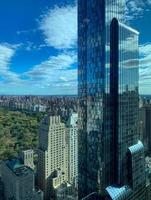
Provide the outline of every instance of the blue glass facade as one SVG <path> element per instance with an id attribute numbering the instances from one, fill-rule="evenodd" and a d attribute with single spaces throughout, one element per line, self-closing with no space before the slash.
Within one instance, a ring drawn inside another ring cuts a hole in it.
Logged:
<path id="1" fill-rule="evenodd" d="M 113 158 L 113 162 L 114 170 L 112 171 L 114 175 L 114 186 L 109 191 L 112 197 L 112 190 L 115 191 L 116 197 L 110 199 L 125 199 L 136 200 L 140 199 L 144 200 L 146 199 L 145 188 L 145 170 L 144 151 L 144 147 L 142 143 L 138 141 L 139 137 L 138 124 L 138 103 L 139 95 L 138 90 L 139 80 L 138 82 L 139 74 L 138 43 L 139 33 L 135 30 L 121 23 L 115 18 L 111 22 L 110 48 L 110 93 L 109 97 L 110 101 L 111 133 L 113 140 Z M 124 198 L 122 196 L 124 195 L 119 191 L 124 187 L 129 186 L 131 193 L 125 191 Z M 117 187 L 116 189 L 115 183 Z"/>
<path id="2" fill-rule="evenodd" d="M 105 39 L 105 34 L 104 30 L 105 24 L 105 1 L 93 1 L 79 0 L 78 3 L 78 21 L 79 33 L 78 42 L 79 50 L 78 54 L 79 64 L 78 76 L 79 103 L 79 116 L 80 120 L 79 141 L 79 192 L 79 199 L 80 199 L 90 193 L 95 191 L 99 184 L 99 179 L 101 176 L 101 170 L 100 166 L 102 162 L 101 158 L 102 146 L 102 141 L 103 105 L 104 84 L 105 84 L 104 76 L 105 70 L 105 47 L 104 43 Z"/>
<path id="3" fill-rule="evenodd" d="M 79 65 L 78 72 L 78 83 L 80 128 L 79 131 L 79 194 L 87 195 L 90 192 L 95 192 L 97 187 L 100 191 L 110 182 L 113 177 L 110 169 L 113 161 L 110 159 L 113 158 L 111 146 L 110 119 L 109 121 L 110 116 L 108 108 L 109 100 L 108 96 L 105 93 L 109 94 L 110 88 L 109 64 L 110 60 L 109 44 L 110 42 L 110 23 L 112 18 L 116 17 L 122 20 L 124 11 L 124 1 L 118 0 L 110 1 L 112 0 L 78 0 L 78 45 L 79 49 L 78 54 Z M 108 149 L 104 148 L 107 144 Z"/>
<path id="4" fill-rule="evenodd" d="M 120 23 L 115 19 L 113 19 L 111 25 L 111 35 L 110 50 L 111 48 L 110 57 L 110 97 L 111 105 L 110 103 L 111 122 L 111 126 L 112 130 L 111 135 L 113 136 L 114 144 L 114 165 L 115 167 L 114 172 L 116 172 L 114 182 L 120 185 L 126 184 L 126 179 L 127 175 L 126 168 L 126 161 L 127 163 L 126 155 L 127 149 L 134 144 L 136 144 L 139 138 L 138 133 L 138 101 L 139 97 L 138 90 L 138 83 L 139 85 L 138 79 L 139 75 L 138 68 L 139 64 L 138 57 L 138 32 L 131 28 Z"/>
<path id="5" fill-rule="evenodd" d="M 127 152 L 129 147 L 132 146 L 138 142 L 138 76 L 138 32 L 123 24 L 124 20 L 125 0 L 78 0 L 78 84 L 79 106 L 79 135 L 78 152 L 79 156 L 78 161 L 79 176 L 78 181 L 79 199 L 84 197 L 93 192 L 97 192 L 103 196 L 105 193 L 105 187 L 116 183 L 119 187 L 128 184 Z"/>

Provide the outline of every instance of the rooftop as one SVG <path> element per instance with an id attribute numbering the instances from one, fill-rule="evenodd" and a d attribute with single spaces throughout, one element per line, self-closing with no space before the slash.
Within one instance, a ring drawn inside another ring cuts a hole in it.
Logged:
<path id="1" fill-rule="evenodd" d="M 31 168 L 24 165 L 23 165 L 19 159 L 14 159 L 10 160 L 6 160 L 5 163 L 8 167 L 9 169 L 13 171 L 16 176 L 27 176 L 28 174 L 32 174 L 33 172 L 33 170 Z"/>
<path id="2" fill-rule="evenodd" d="M 112 186 L 108 186 L 106 189 L 107 193 L 108 193 L 112 200 L 126 200 L 128 196 L 130 196 L 132 192 L 132 189 L 128 186 L 124 185 L 126 186 L 120 187 Z"/>
<path id="3" fill-rule="evenodd" d="M 21 160 L 14 158 L 16 159 L 7 160 L 6 159 L 5 164 L 13 171 L 18 168 L 24 165 L 19 161 Z"/>
<path id="4" fill-rule="evenodd" d="M 33 170 L 30 168 L 26 166 L 21 166 L 23 167 L 20 167 L 14 170 L 14 172 L 16 176 L 21 176 L 19 177 L 23 176 L 26 176 L 30 174 L 33 174 Z"/>
<path id="5" fill-rule="evenodd" d="M 129 146 L 129 150 L 132 154 L 137 153 L 141 151 L 144 151 L 144 146 L 142 142 L 140 141 L 138 141 L 138 143 L 130 147 Z"/>

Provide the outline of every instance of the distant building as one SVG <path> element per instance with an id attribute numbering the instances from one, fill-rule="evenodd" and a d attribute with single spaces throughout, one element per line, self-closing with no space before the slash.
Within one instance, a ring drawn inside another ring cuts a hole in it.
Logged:
<path id="1" fill-rule="evenodd" d="M 147 105 L 142 106 L 144 107 L 139 108 L 139 115 L 140 131 L 140 136 L 143 142 L 145 147 L 145 151 L 150 154 L 151 154 L 151 105 L 149 104 Z"/>
<path id="2" fill-rule="evenodd" d="M 20 153 L 20 159 L 22 163 L 26 166 L 30 167 L 30 168 L 34 169 L 34 152 L 31 148 L 30 150 L 25 150 Z"/>
<path id="3" fill-rule="evenodd" d="M 34 105 L 33 107 L 33 111 L 38 112 L 46 112 L 46 108 L 48 108 L 46 106 L 37 104 L 38 105 Z"/>
<path id="4" fill-rule="evenodd" d="M 146 177 L 147 182 L 146 180 L 147 190 L 147 200 L 150 200 L 151 194 L 151 157 L 147 157 L 145 158 L 146 164 L 146 175 L 147 179 Z"/>
<path id="5" fill-rule="evenodd" d="M 59 186 L 63 183 L 68 181 L 68 172 L 67 165 L 68 151 L 66 141 L 66 129 L 65 124 L 60 121 L 60 117 L 58 116 L 47 116 L 42 122 L 41 126 L 40 127 L 39 140 L 38 161 L 37 171 L 38 185 L 43 191 L 44 193 L 44 199 L 47 200 L 54 199 L 52 200 L 57 199 L 56 195 L 56 191 Z"/>
<path id="6" fill-rule="evenodd" d="M 78 118 L 78 114 L 76 113 L 72 113 L 69 118 L 67 125 L 68 133 L 68 170 L 69 182 L 72 183 L 76 183 L 77 179 L 78 171 L 78 128 L 77 124 Z"/>
<path id="7" fill-rule="evenodd" d="M 56 189 L 56 199 L 59 200 L 77 200 L 77 199 L 73 194 L 74 190 L 73 192 L 73 187 L 68 183 L 63 183 L 58 187 Z"/>
<path id="8" fill-rule="evenodd" d="M 13 160 L 9 160 L 2 162 L 1 168 L 2 176 L 2 180 L 4 187 L 4 194 L 5 200 L 11 200 L 9 199 L 20 200 L 43 200 L 43 194 L 41 190 L 35 188 L 35 185 L 34 172 L 32 169 L 24 165 L 17 159 L 11 159 Z"/>

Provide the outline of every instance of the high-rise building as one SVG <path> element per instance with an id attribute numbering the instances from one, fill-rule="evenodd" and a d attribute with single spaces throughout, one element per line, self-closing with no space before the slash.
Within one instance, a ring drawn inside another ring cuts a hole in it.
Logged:
<path id="1" fill-rule="evenodd" d="M 35 186 L 34 171 L 30 168 L 24 165 L 17 159 L 13 159 L 11 160 L 7 160 L 2 162 L 1 167 L 1 172 L 2 180 L 4 187 L 4 194 L 5 200 L 11 200 L 9 199 L 20 200 L 43 200 L 43 195 L 42 191 L 36 188 Z"/>
<path id="2" fill-rule="evenodd" d="M 135 30 L 125 25 L 124 22 L 125 0 L 78 0 L 78 83 L 79 105 L 78 160 L 78 181 L 79 199 L 83 198 L 88 195 L 96 192 L 102 197 L 106 196 L 107 199 L 145 199 L 145 175 L 144 146 L 139 140 L 138 121 L 139 93 L 138 92 L 139 64 L 138 57 L 138 39 L 139 33 Z"/>
<path id="3" fill-rule="evenodd" d="M 145 105 L 139 108 L 139 115 L 140 131 L 140 137 L 142 138 L 143 144 L 144 144 L 146 153 L 151 154 L 151 104 L 147 104 L 149 105 Z"/>
<path id="4" fill-rule="evenodd" d="M 45 200 L 56 199 L 56 192 L 58 187 L 65 182 L 68 181 L 67 156 L 68 152 L 66 138 L 66 129 L 65 124 L 60 121 L 60 117 L 58 116 L 48 116 L 46 117 L 45 117 L 41 124 L 40 128 L 39 139 L 38 161 L 37 171 L 38 185 L 40 188 L 44 193 L 44 198 Z"/>
<path id="5" fill-rule="evenodd" d="M 78 128 L 77 124 L 78 120 L 78 114 L 76 113 L 71 113 L 68 121 L 67 124 L 68 136 L 67 134 L 68 140 L 68 179 L 70 183 L 75 185 L 77 181 L 78 169 Z"/>

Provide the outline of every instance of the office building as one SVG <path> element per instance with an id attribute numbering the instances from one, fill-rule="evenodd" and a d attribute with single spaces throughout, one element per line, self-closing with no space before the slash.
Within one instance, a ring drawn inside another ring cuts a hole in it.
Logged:
<path id="1" fill-rule="evenodd" d="M 34 173 L 32 169 L 24 165 L 17 159 L 13 159 L 11 160 L 7 160 L 2 162 L 1 166 L 2 180 L 4 188 L 4 194 L 5 200 L 11 200 L 9 199 L 20 200 L 43 200 L 43 195 L 42 191 L 36 188 L 35 185 Z"/>
<path id="2" fill-rule="evenodd" d="M 125 0 L 86 0 L 88 1 L 78 0 L 78 84 L 79 106 L 78 161 L 78 180 L 79 200 L 90 194 L 97 193 L 101 198 L 114 199 L 122 199 L 145 200 L 145 172 L 144 147 L 141 141 L 139 141 L 138 120 L 139 97 L 138 90 L 139 69 L 138 52 L 138 43 L 139 33 L 135 30 L 125 25 L 124 22 Z"/>
<path id="3" fill-rule="evenodd" d="M 41 124 L 40 128 L 39 139 L 38 160 L 37 172 L 38 184 L 40 188 L 44 193 L 44 198 L 45 200 L 56 199 L 56 192 L 58 187 L 63 183 L 67 181 L 68 181 L 68 165 L 67 167 L 68 151 L 66 137 L 66 128 L 64 123 L 62 123 L 59 116 L 49 116 L 45 117 Z"/>

